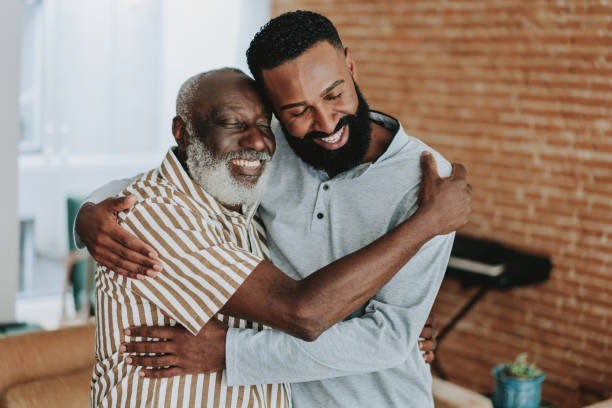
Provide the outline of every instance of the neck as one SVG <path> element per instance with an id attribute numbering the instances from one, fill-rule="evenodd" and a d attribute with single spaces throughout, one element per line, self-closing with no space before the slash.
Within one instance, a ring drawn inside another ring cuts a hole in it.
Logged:
<path id="1" fill-rule="evenodd" d="M 229 205 L 221 203 L 224 207 L 232 211 L 236 212 L 241 213 L 242 207 L 241 209 L 241 205 Z"/>
<path id="2" fill-rule="evenodd" d="M 393 133 L 387 129 L 374 122 L 371 122 L 372 130 L 371 136 L 371 140 L 369 148 L 361 162 L 362 164 L 376 161 L 386 150 L 391 142 L 393 138 Z"/>
<path id="3" fill-rule="evenodd" d="M 190 176 L 189 177 L 193 180 L 193 178 L 190 173 L 187 164 L 187 156 L 185 151 L 180 149 L 180 147 L 177 147 L 174 151 L 175 155 L 186 173 Z"/>

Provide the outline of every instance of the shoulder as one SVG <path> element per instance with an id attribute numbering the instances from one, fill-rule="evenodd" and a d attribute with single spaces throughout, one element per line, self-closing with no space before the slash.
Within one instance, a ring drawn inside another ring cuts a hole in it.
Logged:
<path id="1" fill-rule="evenodd" d="M 137 211 L 156 209 L 171 209 L 171 207 L 182 207 L 182 214 L 191 216 L 197 213 L 201 216 L 205 215 L 202 211 L 198 211 L 194 202 L 184 193 L 166 179 L 160 175 L 158 169 L 153 169 L 135 180 L 121 193 L 125 195 L 131 194 L 137 196 L 137 200 L 133 208 L 125 214 Z M 176 216 L 173 211 L 173 216 Z"/>
<path id="2" fill-rule="evenodd" d="M 427 151 L 433 155 L 437 166 L 440 177 L 446 177 L 450 176 L 452 169 L 451 163 L 442 154 L 419 139 L 413 136 L 408 135 L 400 128 L 387 150 L 379 159 L 376 164 L 383 172 L 387 174 L 387 178 L 396 180 L 396 182 L 407 187 L 414 187 L 420 185 L 421 177 L 421 156 L 422 152 Z"/>

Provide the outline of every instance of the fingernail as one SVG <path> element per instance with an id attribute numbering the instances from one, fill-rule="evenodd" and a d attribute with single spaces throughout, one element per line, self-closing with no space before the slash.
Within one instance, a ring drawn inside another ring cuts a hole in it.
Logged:
<path id="1" fill-rule="evenodd" d="M 418 342 L 419 348 L 422 348 L 423 347 L 423 343 L 422 342 Z"/>
<path id="2" fill-rule="evenodd" d="M 144 371 L 139 371 L 138 375 L 141 377 L 144 377 L 145 375 Z"/>
<path id="3" fill-rule="evenodd" d="M 127 364 L 131 364 L 132 363 L 132 359 L 131 357 L 127 357 L 125 360 L 125 361 Z"/>
<path id="4" fill-rule="evenodd" d="M 156 259 L 157 257 L 157 253 L 156 253 L 152 251 L 153 252 L 149 252 L 148 255 L 150 257 Z"/>
<path id="5" fill-rule="evenodd" d="M 423 151 L 421 154 L 421 156 L 429 156 L 431 153 L 428 151 Z"/>
<path id="6" fill-rule="evenodd" d="M 163 270 L 161 269 L 163 269 L 161 265 L 157 264 L 153 266 L 153 268 L 154 270 L 159 272 Z"/>
<path id="7" fill-rule="evenodd" d="M 125 335 L 129 335 L 131 334 L 131 330 L 129 329 L 125 329 L 124 331 Z"/>
<path id="8" fill-rule="evenodd" d="M 142 281 L 143 280 L 145 279 L 145 275 L 139 274 L 136 277 L 137 279 Z"/>
<path id="9" fill-rule="evenodd" d="M 150 278 L 155 278 L 157 276 L 157 272 L 153 270 L 147 270 L 147 276 L 152 277 Z"/>
<path id="10" fill-rule="evenodd" d="M 119 350 L 121 353 L 125 353 L 127 349 L 125 345 L 121 345 L 119 349 Z"/>

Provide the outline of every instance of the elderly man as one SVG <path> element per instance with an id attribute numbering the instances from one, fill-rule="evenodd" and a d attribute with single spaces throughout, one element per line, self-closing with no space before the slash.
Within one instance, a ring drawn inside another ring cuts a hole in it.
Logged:
<path id="1" fill-rule="evenodd" d="M 191 77 L 182 87 L 177 98 L 177 112 L 172 128 L 178 147 L 169 151 L 161 165 L 137 178 L 123 191 L 138 198 L 133 207 L 119 215 L 119 225 L 155 248 L 163 267 L 158 279 L 128 280 L 103 266 L 98 267 L 96 279 L 96 365 L 93 372 L 92 397 L 94 404 L 114 406 L 158 404 L 162 406 L 289 406 L 287 384 L 228 386 L 222 357 L 196 376 L 182 375 L 170 379 L 146 378 L 143 371 L 130 365 L 137 356 L 123 356 L 124 342 L 140 334 L 130 326 L 151 325 L 167 326 L 177 322 L 201 341 L 215 343 L 226 334 L 220 321 L 236 328 L 268 324 L 302 339 L 313 340 L 324 330 L 347 315 L 379 290 L 430 236 L 415 237 L 413 232 L 420 222 L 427 222 L 438 201 L 459 185 L 450 183 L 435 196 L 427 196 L 419 213 L 398 227 L 395 234 L 389 234 L 361 250 L 317 271 L 302 281 L 293 280 L 265 259 L 266 250 L 261 231 L 253 217 L 269 173 L 269 161 L 275 150 L 275 142 L 270 126 L 270 113 L 262 102 L 252 80 L 236 69 L 223 69 Z M 170 355 L 155 358 L 157 364 L 172 365 L 175 359 Z M 173 344 L 166 342 L 164 352 L 173 352 Z M 436 180 L 430 176 L 426 184 Z"/>
<path id="2" fill-rule="evenodd" d="M 332 280 L 311 287 L 310 297 L 322 290 L 328 295 L 319 309 L 333 314 L 332 300 L 366 283 L 371 274 L 398 274 L 368 300 L 362 297 L 348 308 L 349 318 L 327 330 L 310 343 L 276 330 L 257 331 L 247 327 L 227 329 L 227 335 L 216 326 L 207 327 L 195 337 L 178 328 L 132 328 L 131 334 L 165 338 L 169 341 L 128 343 L 124 351 L 167 353 L 163 358 L 131 356 L 131 364 L 168 368 L 144 371 L 153 378 L 218 369 L 218 362 L 224 360 L 228 385 L 293 382 L 292 399 L 296 407 L 423 407 L 432 406 L 430 372 L 420 355 L 416 342 L 438 291 L 452 245 L 452 234 L 438 236 L 420 245 L 433 235 L 454 230 L 465 222 L 469 209 L 470 188 L 463 176 L 438 180 L 435 168 L 426 167 L 420 192 L 419 159 L 428 146 L 406 134 L 395 119 L 370 109 L 356 86 L 356 64 L 329 20 L 315 13 L 299 11 L 282 15 L 269 22 L 255 37 L 248 52 L 249 66 L 260 88 L 265 92 L 279 121 L 273 127 L 279 150 L 269 169 L 273 180 L 264 196 L 259 213 L 266 228 L 272 261 L 291 277 L 308 281 L 314 274 L 339 265 L 349 269 L 368 268 L 361 276 L 347 274 L 346 286 L 330 292 Z M 79 216 L 76 229 L 98 261 L 126 274 L 144 268 L 158 269 L 152 248 L 114 228 L 114 211 L 131 205 L 107 200 L 96 206 L 89 205 Z M 450 174 L 450 165 L 438 155 L 441 172 Z M 97 201 L 109 194 L 109 188 L 96 192 Z M 322 332 L 318 329 L 304 337 L 312 340 Z M 254 310 L 267 302 L 260 299 Z M 245 290 L 249 278 L 236 294 Z M 326 320 L 326 329 L 336 318 Z M 374 260 L 368 263 L 368 250 Z M 228 121 L 227 126 L 241 127 Z"/>

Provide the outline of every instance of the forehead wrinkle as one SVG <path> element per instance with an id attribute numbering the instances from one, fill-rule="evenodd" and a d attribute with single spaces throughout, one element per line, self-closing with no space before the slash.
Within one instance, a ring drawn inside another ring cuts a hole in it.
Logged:
<path id="1" fill-rule="evenodd" d="M 227 106 L 216 107 L 218 108 L 211 111 L 211 117 L 216 117 L 220 115 L 226 111 L 239 112 L 243 112 L 248 110 L 245 106 L 235 105 L 231 105 Z M 260 110 L 259 109 L 258 115 L 262 115 L 266 116 L 271 114 L 269 110 L 264 104 Z"/>
<path id="2" fill-rule="evenodd" d="M 219 114 L 227 110 L 236 111 L 241 111 L 245 110 L 245 107 L 243 106 L 223 106 L 218 109 Z"/>

